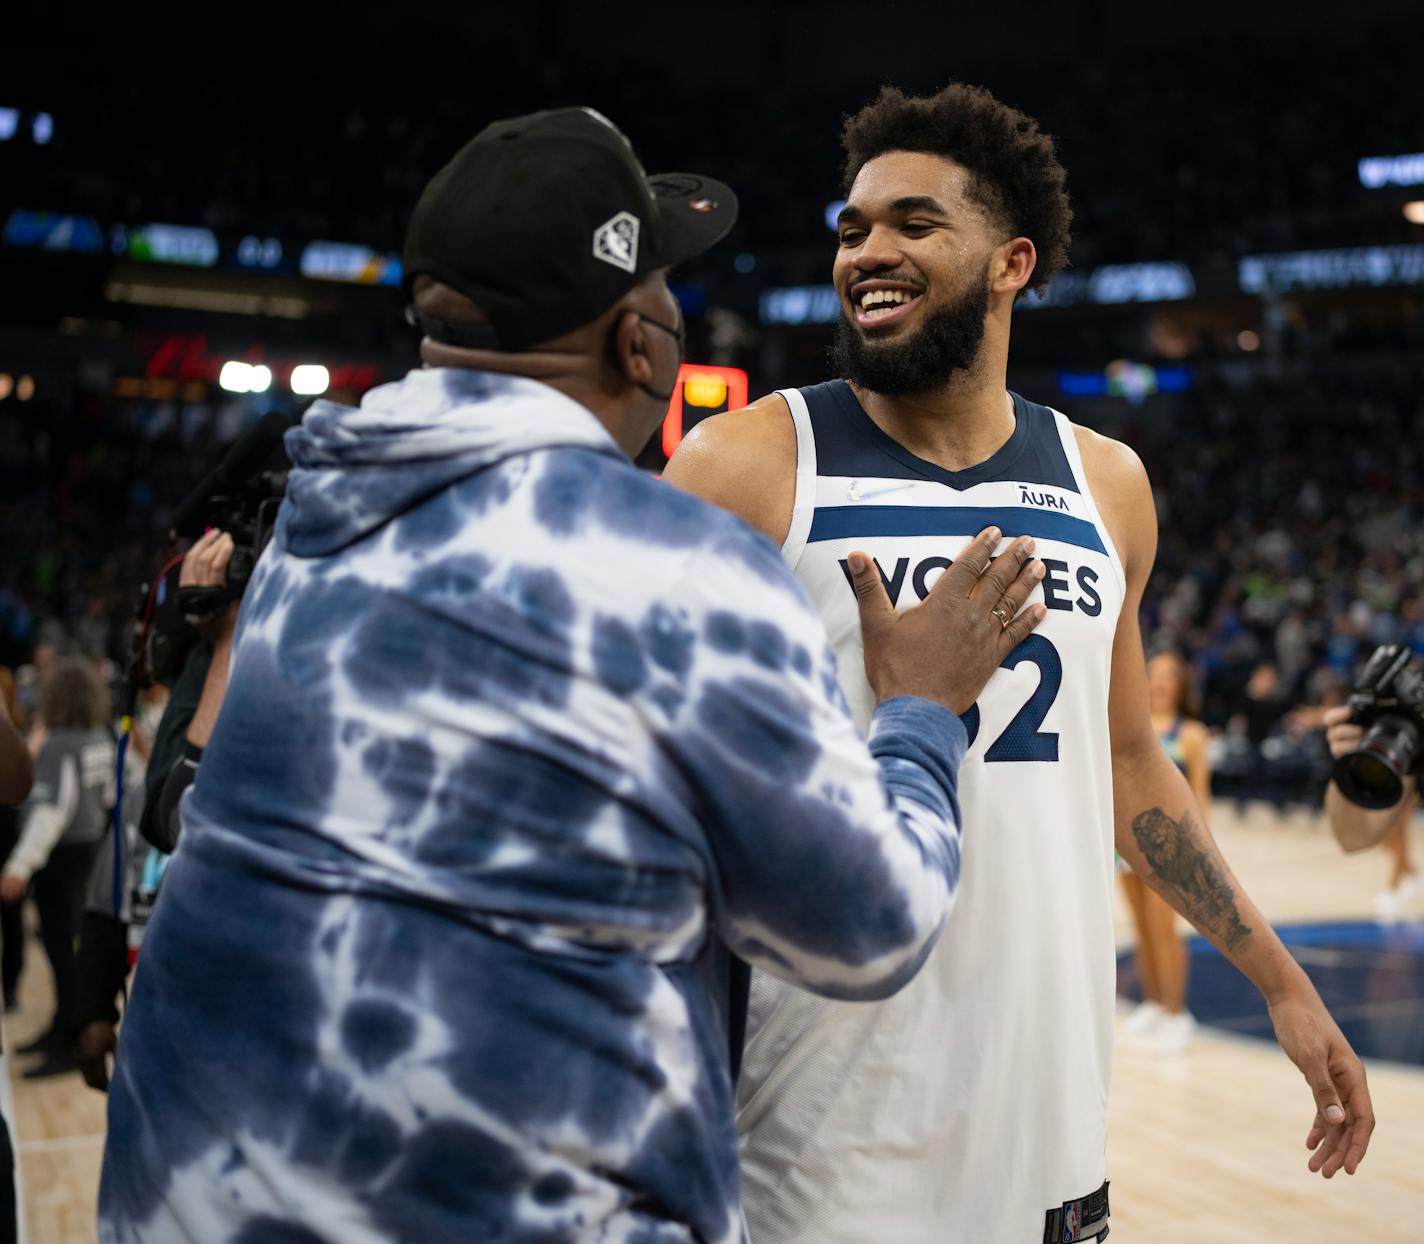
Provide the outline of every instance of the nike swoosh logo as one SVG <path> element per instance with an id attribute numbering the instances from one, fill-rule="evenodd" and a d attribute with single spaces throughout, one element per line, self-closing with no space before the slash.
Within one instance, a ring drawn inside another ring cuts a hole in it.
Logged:
<path id="1" fill-rule="evenodd" d="M 872 499 L 912 487 L 911 482 L 882 488 L 868 492 L 863 492 L 858 488 L 859 481 L 852 481 L 847 490 L 847 498 L 852 501 L 859 501 Z"/>

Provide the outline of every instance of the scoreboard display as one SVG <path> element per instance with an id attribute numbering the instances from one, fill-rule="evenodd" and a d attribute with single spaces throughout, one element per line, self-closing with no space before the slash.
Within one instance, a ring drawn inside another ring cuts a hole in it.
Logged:
<path id="1" fill-rule="evenodd" d="M 686 433 L 700 421 L 712 415 L 745 406 L 748 400 L 749 386 L 747 372 L 737 368 L 689 363 L 682 363 L 662 428 L 662 447 L 665 458 L 671 458 Z"/>

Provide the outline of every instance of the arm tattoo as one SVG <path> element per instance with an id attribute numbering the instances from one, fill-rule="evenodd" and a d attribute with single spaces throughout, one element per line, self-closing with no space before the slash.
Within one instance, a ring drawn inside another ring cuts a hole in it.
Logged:
<path id="1" fill-rule="evenodd" d="M 1174 821 L 1158 806 L 1134 816 L 1132 828 L 1136 843 L 1159 880 L 1174 889 L 1182 898 L 1187 915 L 1197 927 L 1220 937 L 1229 949 L 1237 949 L 1253 931 L 1240 920 L 1235 895 L 1216 852 L 1210 843 L 1203 843 L 1189 812 L 1184 812 L 1180 821 Z"/>

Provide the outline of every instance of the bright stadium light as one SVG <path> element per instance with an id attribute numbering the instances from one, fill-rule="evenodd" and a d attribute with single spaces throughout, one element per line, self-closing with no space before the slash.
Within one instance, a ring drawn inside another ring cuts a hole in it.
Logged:
<path id="1" fill-rule="evenodd" d="M 236 393 L 244 393 L 252 391 L 252 368 L 249 364 L 238 361 L 225 362 L 219 374 L 219 386 L 226 391 Z"/>
<path id="2" fill-rule="evenodd" d="M 0 373 L 0 401 L 6 400 L 10 395 L 13 390 L 13 378 L 7 373 Z"/>
<path id="3" fill-rule="evenodd" d="M 37 388 L 34 379 L 28 374 L 20 377 L 16 387 L 16 396 L 20 402 L 28 402 L 34 395 Z"/>
<path id="4" fill-rule="evenodd" d="M 326 392 L 330 383 L 329 369 L 321 365 L 304 364 L 294 367 L 290 381 L 290 388 L 294 394 L 306 396 L 315 396 Z"/>
<path id="5" fill-rule="evenodd" d="M 50 114 L 42 112 L 36 115 L 32 124 L 32 137 L 34 142 L 39 145 L 46 145 L 52 140 L 54 129 L 53 119 Z"/>
<path id="6" fill-rule="evenodd" d="M 267 366 L 259 364 L 251 367 L 249 371 L 249 390 L 254 393 L 263 393 L 269 389 L 272 379 L 272 373 Z"/>
<path id="7" fill-rule="evenodd" d="M 1405 203 L 1403 207 L 1403 216 L 1411 223 L 1424 225 L 1424 200 L 1416 200 Z"/>
<path id="8" fill-rule="evenodd" d="M 0 109 L 0 141 L 7 141 L 14 137 L 18 127 L 19 119 L 19 111 L 14 108 L 5 107 Z"/>

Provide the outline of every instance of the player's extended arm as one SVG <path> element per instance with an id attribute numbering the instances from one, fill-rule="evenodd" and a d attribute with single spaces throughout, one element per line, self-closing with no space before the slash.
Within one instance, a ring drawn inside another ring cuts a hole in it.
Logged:
<path id="1" fill-rule="evenodd" d="M 1115 637 L 1109 705 L 1112 744 L 1116 842 L 1120 852 L 1137 873 L 1248 976 L 1266 998 L 1280 1045 L 1308 1080 L 1318 1110 L 1307 1140 L 1310 1169 L 1329 1177 L 1342 1167 L 1352 1175 L 1367 1147 L 1375 1123 L 1364 1070 L 1310 982 L 1236 880 L 1210 834 L 1191 788 L 1162 749 L 1151 726 L 1138 609 L 1157 548 L 1155 510 L 1147 477 L 1135 455 L 1121 445 L 1095 438 L 1084 446 L 1089 472 L 1124 561 L 1128 592 Z"/>
<path id="2" fill-rule="evenodd" d="M 738 515 L 781 546 L 789 530 L 795 493 L 796 435 L 786 403 L 773 393 L 740 410 L 720 414 L 698 424 L 683 441 L 664 471 L 663 478 L 677 487 Z"/>

